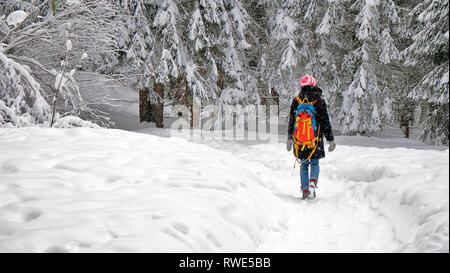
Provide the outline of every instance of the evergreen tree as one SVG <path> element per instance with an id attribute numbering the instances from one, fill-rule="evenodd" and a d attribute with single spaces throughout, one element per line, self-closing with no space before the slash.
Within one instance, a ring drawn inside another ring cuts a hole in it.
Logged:
<path id="1" fill-rule="evenodd" d="M 220 91 L 219 104 L 242 104 L 240 105 L 254 104 L 259 102 L 259 95 L 256 77 L 252 72 L 250 68 L 250 63 L 245 52 L 251 48 L 251 46 L 248 40 L 248 27 L 250 24 L 250 17 L 241 1 L 239 0 L 215 0 L 213 1 L 207 1 L 209 5 L 216 8 L 214 13 L 218 15 L 219 25 L 214 25 L 211 38 L 217 37 L 217 43 L 214 47 L 217 53 L 215 62 L 221 67 L 217 71 L 224 74 L 224 85 Z"/>
<path id="2" fill-rule="evenodd" d="M 152 58 L 150 51 L 154 42 L 154 35 L 151 29 L 151 24 L 146 6 L 144 0 L 130 1 L 132 0 L 116 0 L 113 2 L 121 8 L 122 18 L 122 23 L 126 25 L 119 37 L 119 43 L 120 51 L 119 62 L 117 66 L 118 72 L 127 74 L 127 80 L 130 85 L 137 88 L 150 87 L 150 83 L 149 81 L 153 75 L 153 69 Z"/>
<path id="3" fill-rule="evenodd" d="M 375 64 L 374 62 L 377 58 L 376 46 L 379 39 L 380 27 L 377 3 L 375 1 L 357 0 L 350 8 L 358 12 L 355 21 L 359 25 L 355 33 L 358 43 L 358 47 L 351 52 L 357 68 L 352 81 L 343 95 L 343 108 L 341 114 L 342 126 L 343 124 L 342 132 L 345 134 L 351 134 L 358 133 L 368 135 L 380 130 L 382 121 L 380 116 L 379 107 L 381 103 L 380 99 L 383 95 L 378 85 Z"/>
<path id="4" fill-rule="evenodd" d="M 266 5 L 268 10 L 267 14 L 268 28 L 268 42 L 261 60 L 262 76 L 268 84 L 268 90 L 274 88 L 281 97 L 284 103 L 290 103 L 292 97 L 296 95 L 299 89 L 299 81 L 301 73 L 301 66 L 306 58 L 308 53 L 305 51 L 306 47 L 306 40 L 302 41 L 301 36 L 303 30 L 299 22 L 302 18 L 302 9 L 306 1 L 291 1 L 287 0 L 267 1 L 264 0 L 259 3 Z"/>
<path id="5" fill-rule="evenodd" d="M 319 23 L 315 29 L 317 48 L 316 53 L 312 55 L 306 69 L 313 72 L 325 93 L 325 97 L 329 103 L 329 111 L 331 115 L 331 119 L 335 121 L 338 120 L 338 115 L 341 111 L 343 99 L 343 91 L 353 75 L 346 69 L 341 69 L 341 64 L 344 63 L 344 57 L 347 52 L 352 49 L 352 43 L 347 42 L 352 39 L 346 35 L 345 29 L 349 29 L 348 19 L 347 4 L 343 1 L 328 1 L 325 11 Z"/>
<path id="6" fill-rule="evenodd" d="M 448 14 L 449 8 L 448 1 L 439 1 L 425 0 L 414 8 L 410 14 L 411 22 L 409 32 L 414 42 L 402 53 L 405 55 L 405 63 L 410 66 L 413 66 L 421 77 L 420 82 L 409 92 L 409 97 L 422 104 L 426 108 L 425 115 L 422 119 L 422 123 L 423 127 L 421 137 L 425 141 L 436 144 L 448 144 L 449 134 L 449 90 L 448 86 L 449 72 L 448 44 L 449 38 L 449 29 Z"/>

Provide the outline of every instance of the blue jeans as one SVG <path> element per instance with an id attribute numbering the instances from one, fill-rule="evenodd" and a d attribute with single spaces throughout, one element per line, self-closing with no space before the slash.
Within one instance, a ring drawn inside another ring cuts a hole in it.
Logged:
<path id="1" fill-rule="evenodd" d="M 311 180 L 319 181 L 318 180 L 320 170 L 319 163 L 319 159 L 311 159 L 309 160 L 304 162 L 301 166 L 300 172 L 301 184 L 301 189 L 304 190 L 310 189 L 309 188 L 310 179 Z M 311 170 L 309 175 L 309 167 L 311 164 Z"/>

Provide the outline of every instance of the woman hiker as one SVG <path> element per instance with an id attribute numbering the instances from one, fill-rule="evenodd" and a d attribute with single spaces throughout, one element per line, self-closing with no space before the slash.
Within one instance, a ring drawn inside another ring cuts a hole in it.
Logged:
<path id="1" fill-rule="evenodd" d="M 315 78 L 309 75 L 305 75 L 300 81 L 301 89 L 297 97 L 292 101 L 291 106 L 288 131 L 287 150 L 289 151 L 294 147 L 293 151 L 297 161 L 301 163 L 300 167 L 301 187 L 303 199 L 311 199 L 316 197 L 316 190 L 320 171 L 319 160 L 325 156 L 323 137 L 325 137 L 329 145 L 328 151 L 332 152 L 336 147 L 326 103 L 322 97 L 322 90 L 317 86 L 317 82 Z"/>

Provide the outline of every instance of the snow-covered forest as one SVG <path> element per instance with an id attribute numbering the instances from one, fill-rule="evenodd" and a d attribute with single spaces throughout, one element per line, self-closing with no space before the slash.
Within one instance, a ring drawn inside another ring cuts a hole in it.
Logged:
<path id="1" fill-rule="evenodd" d="M 33 124 L 57 127 L 88 126 L 115 127 L 107 114 L 96 106 L 105 102 L 108 93 L 86 97 L 79 90 L 101 82 L 118 84 L 147 91 L 154 117 L 168 105 L 181 104 L 190 107 L 197 99 L 204 105 L 253 105 L 264 104 L 268 97 L 279 96 L 280 105 L 288 104 L 298 92 L 300 76 L 308 73 L 316 77 L 325 94 L 332 120 L 344 135 L 377 135 L 389 126 L 401 127 L 405 137 L 410 137 L 411 128 L 419 129 L 421 140 L 433 144 L 448 144 L 449 104 L 448 78 L 449 72 L 448 45 L 449 37 L 448 0 L 403 1 L 389 0 L 336 0 L 332 1 L 300 0 L 107 0 L 92 1 L 71 0 L 0 0 L 0 127 L 21 127 Z"/>

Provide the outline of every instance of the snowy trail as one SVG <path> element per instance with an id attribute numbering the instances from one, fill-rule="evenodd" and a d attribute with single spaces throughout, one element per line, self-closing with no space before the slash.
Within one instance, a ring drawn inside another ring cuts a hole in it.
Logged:
<path id="1" fill-rule="evenodd" d="M 73 129 L 65 130 L 34 128 L 0 129 L 0 246 L 0 251 L 65 252 L 186 252 L 444 252 L 448 252 L 449 209 L 448 182 L 448 149 L 426 150 L 399 148 L 382 148 L 340 145 L 322 161 L 317 201 L 300 201 L 298 167 L 294 170 L 292 154 L 285 151 L 285 144 L 245 144 L 227 141 L 208 140 L 199 144 L 180 138 L 167 138 L 118 130 L 90 129 Z"/>
<path id="2" fill-rule="evenodd" d="M 327 252 L 351 252 L 448 251 L 448 150 L 442 147 L 433 147 L 409 140 L 403 141 L 403 145 L 413 148 L 399 148 L 402 143 L 397 139 L 390 140 L 358 137 L 352 141 L 358 146 L 348 145 L 350 137 L 342 137 L 342 142 L 347 143 L 332 153 L 327 153 L 327 157 L 321 160 L 321 172 L 319 180 L 318 199 L 313 201 L 304 201 L 300 199 L 300 188 L 299 167 L 293 168 L 293 155 L 289 152 L 285 152 L 285 144 L 271 145 L 267 144 L 253 145 L 241 145 L 231 141 L 222 142 L 206 141 L 208 145 L 222 150 L 231 151 L 236 156 L 265 183 L 272 186 L 271 191 L 286 204 L 284 213 L 287 220 L 283 222 L 284 232 L 271 234 L 265 243 L 259 246 L 258 251 Z M 423 223 L 434 217 L 442 217 L 441 225 L 434 229 Z M 433 179 L 429 178 L 432 173 Z"/>
<path id="3" fill-rule="evenodd" d="M 286 221 L 282 223 L 285 231 L 271 234 L 264 243 L 258 247 L 258 251 L 267 252 L 280 251 L 301 252 L 390 252 L 398 249 L 392 230 L 392 225 L 387 218 L 382 217 L 368 205 L 355 198 L 355 192 L 354 185 L 340 181 L 332 181 L 329 164 L 326 160 L 322 160 L 322 172 L 318 191 L 319 199 L 311 201 L 304 201 L 300 199 L 299 180 L 299 167 L 293 168 L 293 156 L 284 150 L 284 145 L 272 145 L 268 151 L 268 145 L 260 145 L 249 147 L 243 146 L 237 149 L 236 144 L 231 144 L 236 152 L 238 158 L 245 162 L 246 168 L 254 171 L 261 180 L 265 180 L 267 184 L 273 185 L 271 192 L 285 204 L 284 212 Z M 221 149 L 228 149 L 222 145 Z"/>

